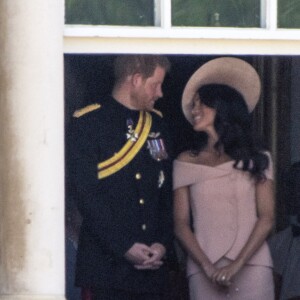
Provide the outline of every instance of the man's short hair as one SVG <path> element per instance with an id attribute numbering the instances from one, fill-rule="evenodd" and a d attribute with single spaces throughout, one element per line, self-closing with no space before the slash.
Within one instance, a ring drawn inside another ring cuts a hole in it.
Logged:
<path id="1" fill-rule="evenodd" d="M 114 62 L 114 74 L 116 82 L 122 82 L 127 76 L 139 73 L 145 78 L 151 77 L 153 74 L 157 66 L 162 67 L 167 73 L 170 68 L 170 63 L 167 57 L 159 55 L 121 55 L 117 56 Z"/>

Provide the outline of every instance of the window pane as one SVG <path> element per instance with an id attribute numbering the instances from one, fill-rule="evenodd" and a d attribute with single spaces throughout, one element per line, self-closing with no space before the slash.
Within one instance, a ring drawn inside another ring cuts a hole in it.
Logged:
<path id="1" fill-rule="evenodd" d="M 232 27 L 260 27 L 260 0 L 172 0 L 172 26 L 209 26 Z"/>
<path id="2" fill-rule="evenodd" d="M 154 26 L 154 7 L 153 0 L 76 0 L 65 0 L 66 16 L 65 24 L 79 24 L 102 25 L 114 25 L 149 26 Z"/>
<path id="3" fill-rule="evenodd" d="M 300 28 L 300 0 L 278 0 L 278 27 L 281 28 Z"/>

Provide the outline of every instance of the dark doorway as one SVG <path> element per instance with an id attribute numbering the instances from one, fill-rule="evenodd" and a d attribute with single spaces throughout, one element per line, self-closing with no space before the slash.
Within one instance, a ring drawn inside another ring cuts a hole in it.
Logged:
<path id="1" fill-rule="evenodd" d="M 292 113 L 291 109 L 293 101 L 297 103 L 297 98 L 292 90 L 293 85 L 292 76 L 293 72 L 292 65 L 296 58 L 300 68 L 300 58 L 273 56 L 237 56 L 253 65 L 261 76 L 262 84 L 262 91 L 261 100 L 254 113 L 254 131 L 258 138 L 262 140 L 272 154 L 275 162 L 276 178 L 276 195 L 277 215 L 276 226 L 279 231 L 287 226 L 291 206 L 287 197 L 287 186 L 285 182 L 285 175 L 292 162 L 291 151 L 293 141 L 291 141 L 292 124 L 295 120 L 291 120 Z M 66 138 L 68 134 L 68 124 L 74 111 L 87 105 L 98 102 L 101 98 L 110 93 L 113 83 L 113 73 L 112 66 L 115 55 L 108 54 L 104 55 L 76 55 L 66 54 L 65 59 L 65 118 Z M 181 97 L 185 84 L 194 71 L 204 63 L 216 57 L 211 55 L 168 55 L 172 65 L 170 73 L 166 77 L 163 88 L 164 96 L 157 104 L 156 108 L 162 112 L 169 126 L 174 139 L 175 153 L 179 153 L 188 146 L 192 132 L 190 125 L 185 119 L 181 111 Z M 296 88 L 298 95 L 299 100 L 300 89 Z M 66 199 L 67 204 L 69 196 L 67 192 Z M 299 74 L 300 70 L 295 73 Z"/>
<path id="2" fill-rule="evenodd" d="M 291 65 L 292 57 L 266 56 L 238 56 L 253 65 L 260 74 L 263 88 L 260 102 L 254 113 L 255 133 L 266 145 L 273 154 L 278 178 L 291 163 L 291 146 L 290 135 L 291 129 L 290 110 L 292 98 L 291 93 Z M 95 103 L 110 92 L 113 84 L 113 77 L 112 66 L 115 55 L 84 55 L 65 55 L 65 113 L 66 127 L 74 111 L 88 104 Z M 171 71 L 166 77 L 163 88 L 164 96 L 157 104 L 157 108 L 164 114 L 164 118 L 169 124 L 175 143 L 175 152 L 178 153 L 187 146 L 190 139 L 191 131 L 190 126 L 183 116 L 181 109 L 181 95 L 186 82 L 193 72 L 205 62 L 216 57 L 209 55 L 168 55 L 172 65 Z M 276 192 L 277 196 L 277 227 L 282 228 L 286 223 L 286 209 L 284 197 L 285 193 L 283 185 L 277 184 Z"/>

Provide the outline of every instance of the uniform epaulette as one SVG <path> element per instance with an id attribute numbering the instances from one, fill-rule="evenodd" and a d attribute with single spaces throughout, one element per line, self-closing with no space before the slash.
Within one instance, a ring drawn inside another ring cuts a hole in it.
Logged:
<path id="1" fill-rule="evenodd" d="M 154 109 L 152 109 L 152 112 L 156 113 L 158 115 L 162 118 L 163 118 L 163 113 L 161 111 Z"/>
<path id="2" fill-rule="evenodd" d="M 73 113 L 73 117 L 78 118 L 88 113 L 98 109 L 102 106 L 101 105 L 97 103 L 93 104 L 91 104 L 83 108 L 77 110 Z"/>

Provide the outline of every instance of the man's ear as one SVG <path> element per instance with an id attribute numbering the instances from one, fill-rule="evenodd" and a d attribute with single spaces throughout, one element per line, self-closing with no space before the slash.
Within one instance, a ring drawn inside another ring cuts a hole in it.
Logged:
<path id="1" fill-rule="evenodd" d="M 137 86 L 141 84 L 143 80 L 142 74 L 140 73 L 136 73 L 132 75 L 131 81 L 133 85 L 133 86 Z"/>

